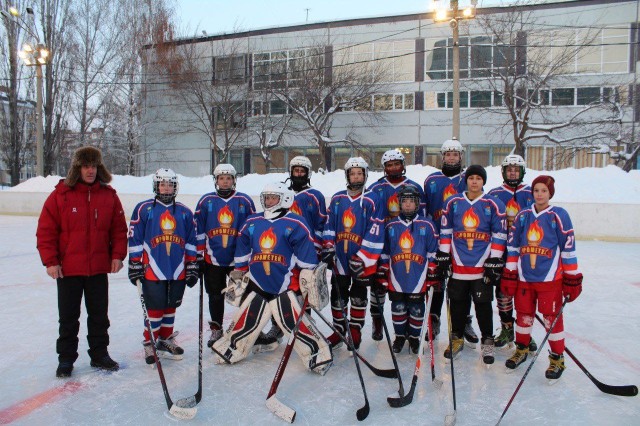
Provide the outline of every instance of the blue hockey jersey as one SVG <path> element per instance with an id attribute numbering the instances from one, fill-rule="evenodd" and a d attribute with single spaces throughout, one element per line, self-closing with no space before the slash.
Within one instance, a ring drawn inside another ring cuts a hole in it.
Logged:
<path id="1" fill-rule="evenodd" d="M 179 202 L 167 206 L 154 198 L 139 203 L 135 208 L 132 214 L 129 230 L 129 256 L 131 261 L 141 261 L 146 265 L 145 278 L 152 281 L 167 280 L 181 280 L 185 278 L 184 262 L 197 260 L 196 226 L 191 210 Z"/>
<path id="2" fill-rule="evenodd" d="M 504 184 L 491 190 L 488 194 L 496 197 L 502 201 L 505 205 L 505 210 L 507 221 L 507 229 L 510 229 L 511 226 L 515 217 L 520 210 L 530 207 L 534 202 L 530 186 L 523 184 L 520 185 L 515 189 L 508 185 Z"/>
<path id="3" fill-rule="evenodd" d="M 311 230 L 315 248 L 319 251 L 322 245 L 324 225 L 327 217 L 326 212 L 326 205 L 324 196 L 317 190 L 313 188 L 307 188 L 295 194 L 295 198 L 293 204 L 289 210 L 294 213 L 303 217 Z"/>
<path id="4" fill-rule="evenodd" d="M 464 178 L 464 174 L 460 174 L 450 177 L 445 176 L 440 170 L 431 174 L 425 179 L 424 186 L 424 191 L 426 203 L 426 213 L 434 222 L 439 231 L 440 225 L 440 218 L 442 214 L 445 201 L 450 197 L 456 194 L 466 191 L 466 181 Z"/>
<path id="5" fill-rule="evenodd" d="M 400 205 L 398 199 L 398 194 L 399 190 L 402 186 L 409 185 L 415 186 L 420 194 L 420 205 L 419 214 L 424 215 L 425 209 L 425 204 L 424 193 L 419 184 L 405 177 L 403 181 L 398 183 L 391 183 L 385 176 L 371 185 L 367 190 L 375 193 L 379 201 L 380 210 L 379 214 L 386 222 L 398 216 L 400 212 Z"/>
<path id="6" fill-rule="evenodd" d="M 521 211 L 516 217 L 512 226 L 507 246 L 508 253 L 506 268 L 512 271 L 518 271 L 520 282 L 547 282 L 560 280 L 563 273 L 574 274 L 579 273 L 575 247 L 575 239 L 573 227 L 568 213 L 560 207 L 551 206 L 538 213 L 534 206 Z"/>
<path id="7" fill-rule="evenodd" d="M 360 248 L 364 235 L 370 228 L 372 224 L 377 223 L 381 228 L 384 224 L 383 220 L 379 215 L 378 201 L 374 193 L 368 192 L 354 198 L 348 195 L 346 189 L 335 194 L 331 199 L 328 211 L 328 217 L 324 227 L 323 242 L 323 247 L 335 247 L 335 254 L 334 270 L 341 275 L 350 275 L 348 261 Z"/>
<path id="8" fill-rule="evenodd" d="M 235 268 L 239 270 L 248 270 L 251 278 L 266 293 L 277 295 L 289 289 L 297 290 L 299 284 L 297 278 L 300 269 L 313 269 L 317 266 L 318 261 L 311 234 L 304 218 L 289 211 L 285 216 L 272 220 L 265 219 L 263 213 L 254 214 L 247 219 L 242 227 L 236 244 L 235 259 Z"/>
<path id="9" fill-rule="evenodd" d="M 460 193 L 449 198 L 445 205 L 441 219 L 440 238 L 440 250 L 446 253 L 451 253 L 452 261 L 453 278 L 464 280 L 471 280 L 483 278 L 485 260 L 490 257 L 502 257 L 506 246 L 506 220 L 503 203 L 498 199 L 484 193 L 472 201 L 467 198 L 467 193 Z"/>
<path id="10" fill-rule="evenodd" d="M 405 293 L 422 293 L 426 291 L 425 283 L 428 269 L 435 268 L 435 253 L 438 247 L 438 237 L 435 225 L 431 220 L 419 215 L 411 221 L 405 221 L 398 217 L 390 221 L 385 227 L 385 239 L 383 252 L 381 256 L 381 264 L 383 268 L 389 270 L 389 291 Z"/>
<path id="11" fill-rule="evenodd" d="M 246 194 L 235 192 L 228 198 L 222 198 L 214 192 L 203 195 L 198 202 L 195 213 L 195 217 L 198 233 L 197 237 L 198 243 L 198 251 L 203 252 L 207 263 L 220 266 L 233 266 L 237 235 L 239 230 L 248 216 L 255 213 L 255 206 L 251 198 Z"/>

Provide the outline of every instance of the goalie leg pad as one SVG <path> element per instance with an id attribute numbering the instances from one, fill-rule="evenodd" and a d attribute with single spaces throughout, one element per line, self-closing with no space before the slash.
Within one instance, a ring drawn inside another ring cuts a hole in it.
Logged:
<path id="1" fill-rule="evenodd" d="M 301 322 L 296 340 L 294 344 L 294 349 L 300 358 L 306 368 L 319 374 L 324 375 L 332 365 L 333 359 L 330 346 L 313 322 L 305 314 Z M 301 312 L 301 307 L 295 294 L 291 291 L 287 291 L 282 293 L 275 299 L 269 302 L 271 309 L 274 314 L 274 318 L 286 335 L 288 339 Z"/>
<path id="2" fill-rule="evenodd" d="M 247 357 L 252 350 L 253 346 L 261 331 L 270 320 L 272 313 L 268 302 L 258 294 L 254 292 L 249 292 L 234 317 L 223 337 L 214 343 L 213 348 L 219 354 L 223 355 L 226 359 L 221 359 L 219 355 L 216 356 L 216 363 L 236 363 Z"/>

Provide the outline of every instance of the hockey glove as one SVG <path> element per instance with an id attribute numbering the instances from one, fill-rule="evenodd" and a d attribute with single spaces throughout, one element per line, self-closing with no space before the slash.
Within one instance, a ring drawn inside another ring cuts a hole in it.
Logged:
<path id="1" fill-rule="evenodd" d="M 198 278 L 202 278 L 204 276 L 206 267 L 206 263 L 203 254 L 199 253 L 197 257 L 196 261 L 198 265 Z"/>
<path id="2" fill-rule="evenodd" d="M 507 297 L 514 297 L 518 286 L 518 273 L 515 271 L 504 269 L 502 274 L 500 286 L 500 290 L 503 295 Z"/>
<path id="3" fill-rule="evenodd" d="M 386 287 L 388 286 L 388 272 L 389 272 L 387 268 L 380 266 L 379 266 L 375 275 L 375 280 L 377 284 Z"/>
<path id="4" fill-rule="evenodd" d="M 335 248 L 332 246 L 330 247 L 326 247 L 322 249 L 321 256 L 321 261 L 327 264 L 328 269 L 332 269 L 334 265 L 335 252 Z"/>
<path id="5" fill-rule="evenodd" d="M 128 275 L 129 279 L 134 286 L 137 286 L 137 281 L 144 279 L 145 271 L 143 263 L 138 261 L 129 261 L 128 271 Z"/>
<path id="6" fill-rule="evenodd" d="M 363 260 L 358 257 L 357 255 L 353 255 L 350 259 L 349 262 L 349 266 L 351 273 L 353 277 L 359 277 L 363 274 L 365 266 Z"/>
<path id="7" fill-rule="evenodd" d="M 442 251 L 438 250 L 436 253 L 435 259 L 437 264 L 437 270 L 443 280 L 445 278 L 449 275 L 451 264 L 451 257 L 450 253 L 446 253 Z"/>
<path id="8" fill-rule="evenodd" d="M 192 262 L 187 262 L 185 266 L 186 275 L 185 280 L 186 285 L 191 288 L 198 282 L 200 269 L 199 264 L 196 260 Z"/>
<path id="9" fill-rule="evenodd" d="M 437 268 L 429 267 L 427 270 L 427 274 L 425 282 L 425 287 L 426 285 L 427 289 L 432 286 L 436 286 L 440 284 L 441 280 L 441 277 L 437 270 Z"/>
<path id="10" fill-rule="evenodd" d="M 562 289 L 563 297 L 568 297 L 570 302 L 576 300 L 582 291 L 582 287 L 583 275 L 580 273 L 574 275 L 565 273 L 563 273 L 562 283 L 563 281 Z"/>
<path id="11" fill-rule="evenodd" d="M 484 266 L 484 280 L 485 284 L 495 286 L 499 286 L 501 277 L 504 266 L 504 262 L 501 258 L 495 257 L 490 257 L 485 261 Z"/>

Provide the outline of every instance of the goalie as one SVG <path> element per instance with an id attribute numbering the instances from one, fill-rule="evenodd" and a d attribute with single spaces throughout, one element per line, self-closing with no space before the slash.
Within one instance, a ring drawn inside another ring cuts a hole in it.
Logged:
<path id="1" fill-rule="evenodd" d="M 260 195 L 260 199 L 264 212 L 250 216 L 241 228 L 235 251 L 235 267 L 226 290 L 227 301 L 239 307 L 229 328 L 221 339 L 213 345 L 217 363 L 236 363 L 247 357 L 250 352 L 259 352 L 264 343 L 269 343 L 271 351 L 277 347 L 277 342 L 257 342 L 261 332 L 272 316 L 288 338 L 301 314 L 305 315 L 300 326 L 294 348 L 306 367 L 324 376 L 332 364 L 332 353 L 329 345 L 317 328 L 301 310 L 300 295 L 308 295 L 310 303 L 320 310 L 328 301 L 325 275 L 326 265 L 316 268 L 318 262 L 312 236 L 304 218 L 289 211 L 294 199 L 294 193 L 281 183 L 272 183 L 265 186 Z"/>

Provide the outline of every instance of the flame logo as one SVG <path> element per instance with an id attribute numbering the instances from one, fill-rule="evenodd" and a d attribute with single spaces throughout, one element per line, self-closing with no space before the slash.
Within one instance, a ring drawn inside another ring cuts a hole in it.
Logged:
<path id="1" fill-rule="evenodd" d="M 222 227 L 229 226 L 233 223 L 234 219 L 234 217 L 233 213 L 230 208 L 226 205 L 219 211 L 218 216 L 218 221 Z"/>
<path id="2" fill-rule="evenodd" d="M 268 230 L 264 231 L 259 240 L 259 244 L 263 251 L 270 253 L 275 246 L 277 242 L 277 238 L 274 232 L 272 226 Z"/>
<path id="3" fill-rule="evenodd" d="M 448 198 L 457 193 L 457 191 L 454 186 L 453 183 L 450 183 L 445 189 L 443 192 L 443 201 L 446 201 Z"/>
<path id="4" fill-rule="evenodd" d="M 403 252 L 411 250 L 414 244 L 414 240 L 408 228 L 400 235 L 399 243 L 399 247 L 400 246 Z"/>
<path id="5" fill-rule="evenodd" d="M 388 213 L 389 211 L 389 216 L 394 217 L 399 215 L 400 209 L 397 192 L 396 194 L 395 192 L 389 199 L 387 203 Z"/>
<path id="6" fill-rule="evenodd" d="M 527 239 L 530 245 L 538 245 L 544 236 L 544 230 L 539 226 L 537 220 L 531 224 L 527 233 Z"/>
<path id="7" fill-rule="evenodd" d="M 350 207 L 343 213 L 343 217 L 342 219 L 343 225 L 347 231 L 348 232 L 353 228 L 356 222 L 356 218 L 354 214 L 353 215 L 352 207 Z"/>
<path id="8" fill-rule="evenodd" d="M 165 233 L 170 233 L 172 234 L 176 227 L 176 222 L 172 215 L 170 214 L 169 210 L 165 210 L 165 212 L 161 214 L 160 219 L 160 226 L 164 234 Z"/>
<path id="9" fill-rule="evenodd" d="M 469 209 L 462 217 L 463 228 L 464 226 L 465 230 L 473 230 L 477 229 L 478 226 L 480 222 L 479 218 L 473 209 Z"/>
<path id="10" fill-rule="evenodd" d="M 519 204 L 517 202 L 514 198 L 511 198 L 509 202 L 506 205 L 506 213 L 507 217 L 515 217 L 518 212 L 519 212 L 520 208 Z"/>
<path id="11" fill-rule="evenodd" d="M 302 215 L 302 212 L 299 206 L 298 205 L 297 201 L 294 200 L 294 201 L 291 207 L 290 206 L 290 211 L 296 214 L 301 215 Z"/>

